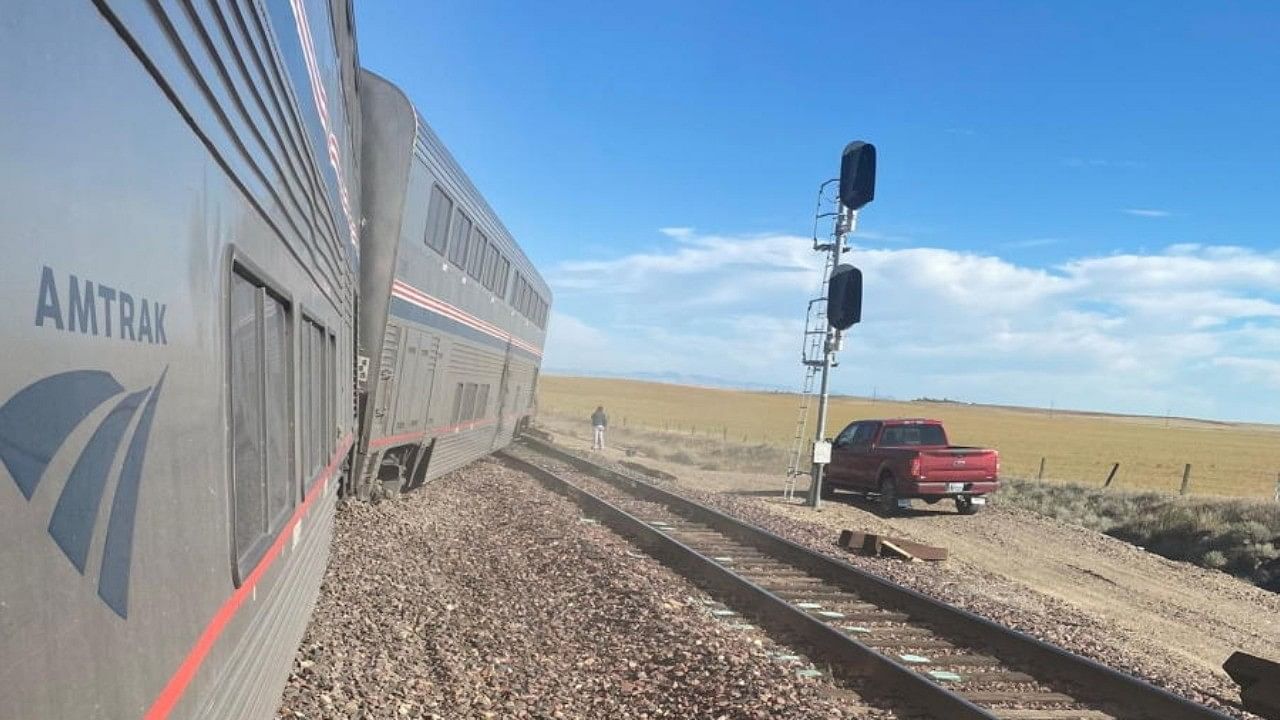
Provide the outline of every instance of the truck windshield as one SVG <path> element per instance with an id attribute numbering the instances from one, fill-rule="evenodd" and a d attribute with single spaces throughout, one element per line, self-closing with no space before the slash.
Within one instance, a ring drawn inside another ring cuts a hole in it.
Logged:
<path id="1" fill-rule="evenodd" d="M 908 425 L 906 426 L 892 426 L 885 429 L 880 441 L 881 446 L 934 446 L 946 444 L 946 439 L 942 427 L 937 425 Z"/>

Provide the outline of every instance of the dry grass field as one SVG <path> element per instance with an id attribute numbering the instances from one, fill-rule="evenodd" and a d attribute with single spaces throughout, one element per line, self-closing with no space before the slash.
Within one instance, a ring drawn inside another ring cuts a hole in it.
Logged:
<path id="1" fill-rule="evenodd" d="M 892 402 L 838 397 L 832 402 L 829 436 L 853 419 L 880 417 L 929 417 L 945 421 L 954 444 L 995 446 L 1001 453 L 1004 476 L 1034 478 L 1044 457 L 1044 479 L 1100 486 L 1115 462 L 1121 466 L 1112 485 L 1114 489 L 1178 492 L 1185 465 L 1190 462 L 1192 494 L 1272 498 L 1280 471 L 1280 426 L 1234 424 L 1192 420 L 1121 416 L 931 402 Z M 604 404 L 615 427 L 639 430 L 676 431 L 730 444 L 771 446 L 781 458 L 794 433 L 799 399 L 793 394 L 717 389 L 614 379 L 544 376 L 539 383 L 539 412 L 565 418 L 580 418 L 584 424 L 596 405 Z"/>

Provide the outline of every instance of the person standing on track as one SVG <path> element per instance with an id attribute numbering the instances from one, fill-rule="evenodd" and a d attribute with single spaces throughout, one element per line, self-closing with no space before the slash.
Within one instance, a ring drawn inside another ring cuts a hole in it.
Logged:
<path id="1" fill-rule="evenodd" d="M 604 450 L 605 432 L 608 423 L 608 419 L 603 406 L 598 406 L 591 417 L 591 421 L 593 428 L 593 450 Z"/>

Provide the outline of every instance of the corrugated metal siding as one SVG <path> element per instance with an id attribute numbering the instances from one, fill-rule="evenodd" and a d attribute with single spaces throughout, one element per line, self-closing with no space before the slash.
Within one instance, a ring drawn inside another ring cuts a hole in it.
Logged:
<path id="1" fill-rule="evenodd" d="M 496 386 L 500 381 L 504 359 L 502 355 L 493 351 L 469 345 L 459 341 L 454 341 L 449 354 L 448 380 L 452 382 L 471 382 L 492 383 Z"/>
<path id="2" fill-rule="evenodd" d="M 242 640 L 197 717 L 219 720 L 226 718 L 266 718 L 274 716 L 295 655 L 314 606 L 328 559 L 337 494 L 335 488 L 338 480 L 334 479 L 328 492 L 317 500 L 318 507 L 304 520 L 300 545 L 288 552 L 293 556 L 281 559 L 287 573 L 277 578 L 268 592 L 249 602 L 260 606 Z"/>
<path id="3" fill-rule="evenodd" d="M 492 452 L 496 429 L 492 424 L 471 430 L 447 434 L 439 437 L 428 469 L 427 478 L 433 479 L 463 466 Z"/>

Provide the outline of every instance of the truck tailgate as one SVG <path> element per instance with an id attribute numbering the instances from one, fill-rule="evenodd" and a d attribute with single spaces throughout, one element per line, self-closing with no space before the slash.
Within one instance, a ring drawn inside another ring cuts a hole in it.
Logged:
<path id="1" fill-rule="evenodd" d="M 991 449 L 972 447 L 950 447 L 920 451 L 920 475 L 923 480 L 955 482 L 983 480 L 995 478 L 998 472 L 998 451 Z"/>

